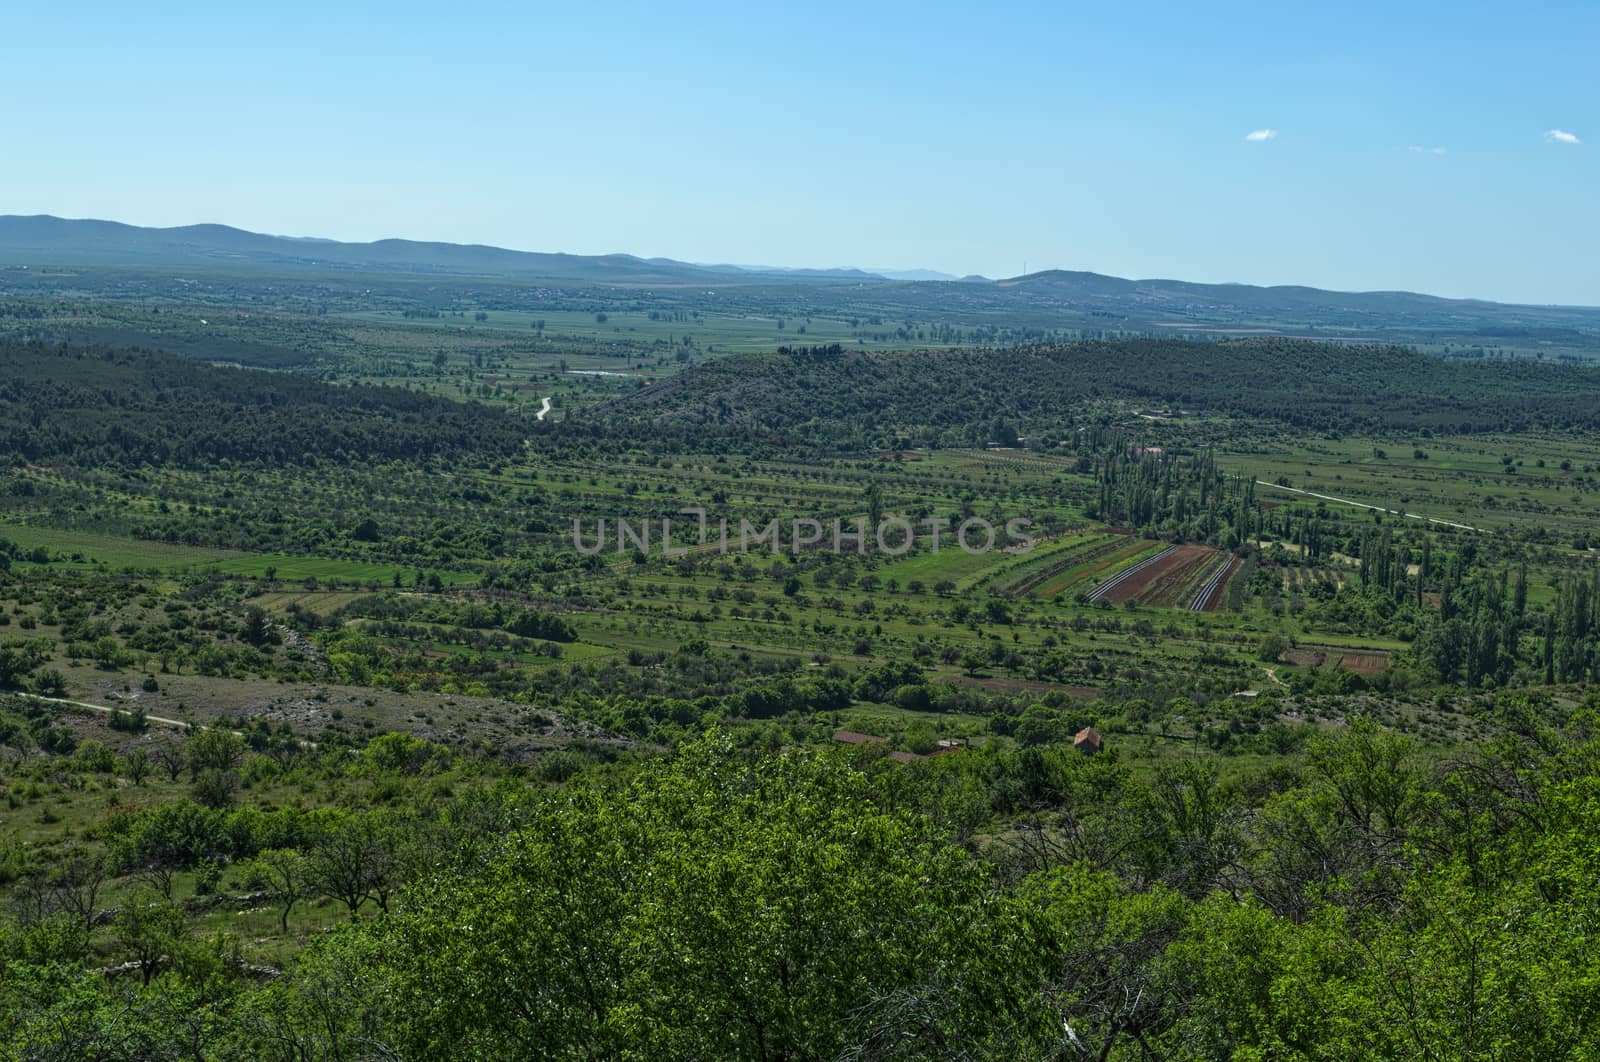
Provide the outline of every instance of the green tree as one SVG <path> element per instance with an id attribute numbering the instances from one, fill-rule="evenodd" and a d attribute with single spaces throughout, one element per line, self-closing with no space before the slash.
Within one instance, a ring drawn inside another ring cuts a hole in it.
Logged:
<path id="1" fill-rule="evenodd" d="M 307 860 L 298 850 L 278 848 L 260 852 L 255 863 L 257 873 L 272 891 L 281 907 L 280 920 L 280 931 L 287 936 L 289 919 L 296 904 L 304 896 L 309 885 L 309 868 Z"/>
<path id="2" fill-rule="evenodd" d="M 1275 663 L 1280 662 L 1288 648 L 1286 640 L 1280 635 L 1274 633 L 1263 636 L 1258 644 L 1257 655 L 1260 660 L 1269 663 Z"/>
<path id="3" fill-rule="evenodd" d="M 113 926 L 119 948 L 137 967 L 144 983 L 148 985 L 159 970 L 163 961 L 170 961 L 185 938 L 186 926 L 182 909 L 168 900 L 158 901 L 135 897 L 120 908 Z"/>
<path id="4" fill-rule="evenodd" d="M 1036 953 L 1021 914 L 993 896 L 985 870 L 958 848 L 926 844 L 926 824 L 902 813 L 884 812 L 869 797 L 868 780 L 837 757 L 788 753 L 752 764 L 741 762 L 718 736 L 683 749 L 670 765 L 650 768 L 623 790 L 578 786 L 529 808 L 530 819 L 481 876 L 444 873 L 415 892 L 410 906 L 390 920 L 370 922 L 318 960 L 326 965 L 364 957 L 366 1006 L 380 1009 L 388 1042 L 402 1055 L 473 1057 L 636 1053 L 648 1057 L 828 1057 L 892 1044 L 897 1057 L 916 1057 L 957 1041 L 977 1056 L 1042 1015 L 1024 986 Z"/>
<path id="5" fill-rule="evenodd" d="M 267 645 L 275 639 L 273 627 L 265 611 L 257 606 L 249 606 L 246 610 L 246 617 L 240 637 L 251 646 L 261 647 Z"/>
<path id="6" fill-rule="evenodd" d="M 238 768 L 247 749 L 243 739 L 229 731 L 209 727 L 193 730 L 185 744 L 185 754 L 192 781 L 198 781 L 201 774 L 207 771 L 229 772 Z"/>

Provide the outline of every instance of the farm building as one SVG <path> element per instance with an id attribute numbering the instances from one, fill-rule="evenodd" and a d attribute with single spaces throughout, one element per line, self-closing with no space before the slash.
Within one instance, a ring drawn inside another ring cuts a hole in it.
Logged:
<path id="1" fill-rule="evenodd" d="M 1086 754 L 1093 754 L 1099 752 L 1102 746 L 1102 737 L 1099 732 L 1091 727 L 1085 727 L 1074 736 L 1074 746 L 1080 752 Z"/>
<path id="2" fill-rule="evenodd" d="M 855 745 L 884 741 L 882 737 L 841 729 L 835 731 L 832 737 L 833 741 L 844 744 Z"/>

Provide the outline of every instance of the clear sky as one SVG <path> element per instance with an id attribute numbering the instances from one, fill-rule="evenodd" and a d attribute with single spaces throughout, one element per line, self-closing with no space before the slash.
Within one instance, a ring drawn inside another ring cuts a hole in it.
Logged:
<path id="1" fill-rule="evenodd" d="M 48 213 L 164 226 L 213 220 L 259 231 L 360 240 L 400 236 L 581 253 L 625 252 L 707 262 L 922 268 L 997 276 L 1054 267 L 1130 276 L 1413 290 L 1520 301 L 1600 304 L 1600 3 L 1165 3 L 449 4 L 414 3 L 132 4 L 11 4 L 0 22 L 0 213 Z"/>

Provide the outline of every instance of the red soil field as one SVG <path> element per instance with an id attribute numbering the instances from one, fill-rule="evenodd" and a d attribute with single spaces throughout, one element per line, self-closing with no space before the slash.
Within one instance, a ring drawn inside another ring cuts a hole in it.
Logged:
<path id="1" fill-rule="evenodd" d="M 1220 556 L 1220 551 L 1201 545 L 1186 545 L 1180 547 L 1114 588 L 1105 595 L 1106 600 L 1118 605 L 1131 599 L 1142 605 L 1162 606 L 1187 605 L 1186 591 L 1190 593 L 1202 575 L 1213 571 Z"/>
<path id="2" fill-rule="evenodd" d="M 1379 653 L 1346 653 L 1341 658 L 1338 665 L 1339 669 L 1353 672 L 1366 676 L 1376 675 L 1386 670 L 1389 666 L 1389 654 Z"/>
<path id="3" fill-rule="evenodd" d="M 1208 612 L 1220 611 L 1224 609 L 1227 601 L 1227 590 L 1228 584 L 1240 567 L 1240 561 L 1235 557 L 1229 557 L 1227 571 L 1212 590 L 1205 601 L 1201 603 L 1200 610 Z"/>
<path id="4" fill-rule="evenodd" d="M 1129 557 L 1145 549 L 1150 543 L 1144 540 L 1129 539 L 1125 541 L 1110 541 L 1063 557 L 1058 569 L 1042 574 L 1043 578 L 1029 581 L 1023 593 L 1035 593 L 1042 597 L 1052 597 L 1066 590 L 1087 585 L 1091 586 L 1098 581 L 1096 577 L 1107 569 L 1119 566 Z"/>

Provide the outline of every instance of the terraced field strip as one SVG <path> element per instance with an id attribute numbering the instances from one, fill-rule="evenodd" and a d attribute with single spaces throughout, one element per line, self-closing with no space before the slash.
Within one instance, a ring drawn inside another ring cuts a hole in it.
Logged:
<path id="1" fill-rule="evenodd" d="M 1106 534 L 1075 534 L 1035 550 L 1007 568 L 995 573 L 995 591 L 1011 597 L 1026 596 L 1057 574 L 1081 563 L 1091 552 L 1127 542 L 1124 537 Z"/>
<path id="2" fill-rule="evenodd" d="M 996 567 L 1005 561 L 1007 556 L 997 551 L 977 554 L 970 554 L 958 548 L 947 548 L 948 542 L 942 543 L 939 551 L 926 550 L 910 554 L 887 565 L 880 574 L 885 578 L 895 578 L 903 585 L 915 580 L 931 584 L 947 578 L 959 588 L 966 589 L 988 578 Z"/>
<path id="3" fill-rule="evenodd" d="M 1319 668 L 1326 662 L 1326 656 L 1324 652 L 1312 649 L 1298 648 L 1287 651 L 1284 655 L 1284 661 L 1296 667 L 1309 668 Z"/>
<path id="4" fill-rule="evenodd" d="M 411 569 L 405 565 L 279 553 L 255 553 L 220 547 L 190 546 L 123 536 L 47 528 L 16 524 L 0 524 L 0 538 L 11 540 L 26 549 L 43 548 L 55 555 L 80 557 L 76 560 L 52 561 L 57 567 L 76 570 L 99 562 L 112 569 L 151 570 L 171 572 L 213 569 L 223 574 L 262 578 L 271 570 L 273 578 L 282 581 L 310 579 L 389 583 L 397 569 L 408 574 Z M 451 585 L 477 582 L 477 573 L 438 571 L 442 581 Z"/>
<path id="5" fill-rule="evenodd" d="M 1124 583 L 1110 596 L 1113 601 L 1128 600 L 1156 607 L 1182 607 L 1189 601 L 1195 585 L 1207 578 L 1217 553 L 1215 549 L 1203 545 L 1182 545 L 1156 563 Z"/>
<path id="6" fill-rule="evenodd" d="M 1177 550 L 1178 546 L 1169 546 L 1157 553 L 1125 569 L 1101 584 L 1087 598 L 1091 603 L 1106 599 L 1124 584 Z"/>
<path id="7" fill-rule="evenodd" d="M 1391 662 L 1392 650 L 1367 646 L 1302 645 L 1285 653 L 1286 662 L 1298 667 L 1309 668 L 1319 668 L 1330 664 L 1334 669 L 1354 672 L 1369 677 L 1387 670 Z"/>
<path id="8" fill-rule="evenodd" d="M 78 564 L 102 563 L 112 568 L 148 568 L 168 570 L 248 558 L 249 554 L 237 550 L 179 545 L 115 535 L 65 530 L 27 525 L 0 525 L 0 538 L 8 539 L 27 550 L 37 548 L 68 556 L 79 555 Z"/>
<path id="9" fill-rule="evenodd" d="M 960 451 L 955 455 L 970 465 L 977 466 L 1022 468 L 1035 471 L 1058 472 L 1071 466 L 1072 462 L 1065 458 L 1033 453 L 1025 450 L 1000 448 L 982 451 Z"/>
<path id="10" fill-rule="evenodd" d="M 1180 545 L 1153 558 L 1152 562 L 1134 571 L 1104 595 L 1104 599 L 1114 603 L 1136 602 L 1157 607 L 1183 607 L 1189 600 L 1194 586 L 1205 579 L 1210 570 L 1217 551 L 1203 544 Z"/>
<path id="11" fill-rule="evenodd" d="M 1388 653 L 1345 653 L 1340 658 L 1337 665 L 1338 669 L 1357 673 L 1365 677 L 1370 677 L 1387 670 L 1391 661 Z"/>
<path id="12" fill-rule="evenodd" d="M 1237 562 L 1237 558 L 1229 554 L 1223 556 L 1222 561 L 1195 595 L 1188 605 L 1189 610 L 1198 612 L 1207 611 L 1215 611 L 1220 607 L 1228 579 Z"/>
<path id="13" fill-rule="evenodd" d="M 1069 566 L 1043 581 L 1034 592 L 1039 597 L 1052 597 L 1075 586 L 1093 579 L 1102 572 L 1113 571 L 1123 564 L 1140 556 L 1159 544 L 1144 540 L 1123 536 L 1113 536 L 1075 556 L 1068 562 Z"/>

